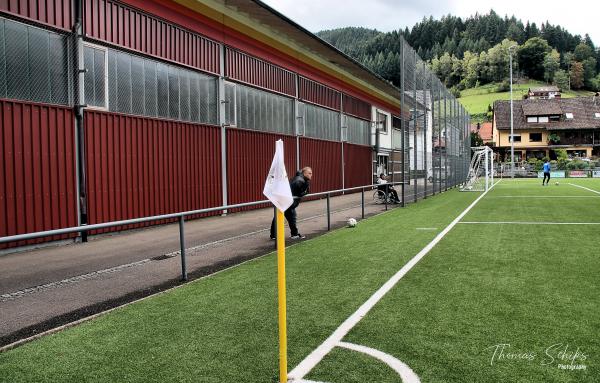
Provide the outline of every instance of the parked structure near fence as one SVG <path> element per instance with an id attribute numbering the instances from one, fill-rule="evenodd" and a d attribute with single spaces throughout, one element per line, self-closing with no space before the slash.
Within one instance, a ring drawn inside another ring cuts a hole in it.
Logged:
<path id="1" fill-rule="evenodd" d="M 260 1 L 114 0 L 47 0 L 35 4 L 21 0 L 0 4 L 0 237 L 188 211 L 261 200 L 262 186 L 277 138 L 284 140 L 288 171 L 311 164 L 315 174 L 312 193 L 370 184 L 378 173 L 391 174 L 394 182 L 409 182 L 402 194 L 414 193 L 415 200 L 454 186 L 465 179 L 469 161 L 468 114 L 402 39 L 401 84 L 397 88 Z M 88 235 L 84 233 L 67 233 L 63 235 L 10 243 L 1 246 L 16 246 Z M 163 220 L 129 225 L 119 230 L 169 221 Z"/>

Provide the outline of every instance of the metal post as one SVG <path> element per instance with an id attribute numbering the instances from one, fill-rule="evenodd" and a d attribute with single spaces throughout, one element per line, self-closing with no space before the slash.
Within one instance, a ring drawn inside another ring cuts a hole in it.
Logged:
<path id="1" fill-rule="evenodd" d="M 428 103 L 427 98 L 428 92 L 427 87 L 428 85 L 426 80 L 427 76 L 427 72 L 425 63 L 423 60 L 423 72 L 422 87 L 424 107 L 423 122 L 423 158 L 424 180 L 424 195 L 423 199 L 427 199 L 427 179 L 428 175 L 427 162 L 427 123 Z"/>
<path id="2" fill-rule="evenodd" d="M 179 228 L 180 246 L 181 260 L 182 276 L 181 280 L 183 281 L 187 281 L 186 257 L 185 252 L 185 245 L 184 222 L 184 217 L 182 214 L 179 219 Z"/>
<path id="3" fill-rule="evenodd" d="M 222 199 L 223 205 L 228 205 L 227 158 L 227 135 L 226 128 L 227 122 L 225 118 L 226 103 L 225 94 L 225 51 L 226 47 L 222 44 L 219 49 L 220 59 L 220 65 L 219 69 L 220 73 L 218 80 L 218 87 L 219 111 L 220 133 L 221 159 L 221 175 Z M 222 215 L 227 215 L 227 210 L 223 210 Z"/>
<path id="4" fill-rule="evenodd" d="M 361 189 L 361 203 L 362 211 L 361 216 L 363 220 L 365 217 L 365 191 L 364 187 L 362 188 Z"/>
<path id="5" fill-rule="evenodd" d="M 444 133 L 445 131 L 444 138 L 444 177 L 445 191 L 449 190 L 448 189 L 448 146 L 449 142 L 448 126 L 447 121 L 448 123 L 447 104 L 448 103 L 447 96 L 447 90 L 444 93 Z"/>
<path id="6" fill-rule="evenodd" d="M 412 119 L 414 128 L 413 133 L 413 140 L 414 180 L 414 202 L 417 202 L 418 195 L 417 176 L 417 168 L 418 164 L 417 157 L 418 150 L 417 139 L 417 120 L 418 116 L 417 103 L 417 89 L 416 62 L 417 52 L 413 50 L 413 93 L 415 106 L 414 107 L 414 115 Z"/>
<path id="7" fill-rule="evenodd" d="M 385 193 L 384 198 L 385 208 L 386 212 L 388 210 L 388 206 L 389 188 L 389 184 L 386 183 L 385 186 Z"/>
<path id="8" fill-rule="evenodd" d="M 331 228 L 330 211 L 330 193 L 327 193 L 327 229 L 329 232 Z"/>
<path id="9" fill-rule="evenodd" d="M 78 212 L 78 222 L 79 226 L 88 224 L 87 208 L 86 169 L 85 140 L 84 118 L 85 96 L 85 71 L 83 47 L 83 1 L 79 0 L 74 2 L 76 16 L 74 30 L 76 41 L 74 45 L 74 49 L 76 53 L 75 65 L 76 65 L 75 85 L 78 92 L 76 105 L 74 106 L 75 122 L 75 147 L 77 148 L 76 157 L 77 178 Z M 88 235 L 88 231 L 81 231 L 80 236 L 82 242 L 87 242 Z"/>
<path id="10" fill-rule="evenodd" d="M 402 183 L 401 187 L 402 199 L 402 207 L 406 206 L 405 205 L 405 198 L 406 166 L 405 160 L 406 154 L 406 138 L 405 136 L 407 128 L 404 115 L 405 111 L 405 53 L 404 55 L 405 49 L 404 44 L 406 43 L 402 37 L 400 46 L 401 50 L 400 78 L 401 80 L 400 84 L 401 92 L 401 105 L 400 109 L 401 127 L 401 137 L 402 159 Z"/>
<path id="11" fill-rule="evenodd" d="M 435 120 L 436 116 L 435 109 L 435 97 L 433 89 L 434 85 L 433 75 L 431 72 L 431 88 L 430 93 L 431 91 L 432 109 L 431 107 L 432 115 L 432 140 L 431 144 L 432 154 L 432 195 L 435 195 L 435 188 L 436 180 L 435 167 L 436 163 L 435 158 L 435 152 L 433 142 L 435 135 L 435 124 L 436 124 Z"/>
<path id="12" fill-rule="evenodd" d="M 513 81 L 512 58 L 512 49 L 516 47 L 516 45 L 512 45 L 509 49 L 509 60 L 510 82 L 510 130 L 511 152 L 511 178 L 515 179 L 514 178 L 514 173 L 515 169 L 514 164 L 514 142 L 513 119 Z"/>

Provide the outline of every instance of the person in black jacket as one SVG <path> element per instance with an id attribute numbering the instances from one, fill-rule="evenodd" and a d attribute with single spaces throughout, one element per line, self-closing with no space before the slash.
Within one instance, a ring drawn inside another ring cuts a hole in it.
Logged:
<path id="1" fill-rule="evenodd" d="M 294 202 L 284 213 L 291 230 L 291 239 L 302 239 L 307 237 L 299 233 L 296 223 L 297 217 L 296 209 L 300 203 L 302 197 L 309 193 L 310 181 L 312 178 L 312 169 L 309 167 L 304 167 L 302 170 L 297 172 L 295 176 L 290 182 L 290 186 L 292 194 L 294 197 Z M 274 216 L 272 223 L 270 233 L 270 237 L 273 241 L 276 237 L 276 220 Z"/>

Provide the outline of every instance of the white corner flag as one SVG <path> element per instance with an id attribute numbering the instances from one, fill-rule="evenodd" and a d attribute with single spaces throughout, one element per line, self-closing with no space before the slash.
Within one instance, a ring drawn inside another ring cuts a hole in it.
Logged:
<path id="1" fill-rule="evenodd" d="M 282 139 L 276 142 L 276 150 L 267 179 L 264 186 L 263 193 L 279 210 L 283 212 L 292 205 L 293 199 L 284 161 L 284 148 Z"/>

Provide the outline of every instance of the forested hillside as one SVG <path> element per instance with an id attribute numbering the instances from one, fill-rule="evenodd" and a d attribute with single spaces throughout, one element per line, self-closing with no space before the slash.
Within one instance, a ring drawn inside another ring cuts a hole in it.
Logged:
<path id="1" fill-rule="evenodd" d="M 546 22 L 538 27 L 535 23 L 523 22 L 513 17 L 501 17 L 493 11 L 484 15 L 475 15 L 465 19 L 453 16 L 446 16 L 438 20 L 425 18 L 410 29 L 400 30 L 384 33 L 375 30 L 351 27 L 318 32 L 319 36 L 395 84 L 399 85 L 400 35 L 404 36 L 408 42 L 430 66 L 447 87 L 461 90 L 498 81 L 501 89 L 508 76 L 508 47 L 517 43 L 514 65 L 515 74 L 519 77 L 556 84 L 562 89 L 576 89 L 600 90 L 600 52 L 587 34 L 583 36 L 573 35 L 560 26 Z"/>

